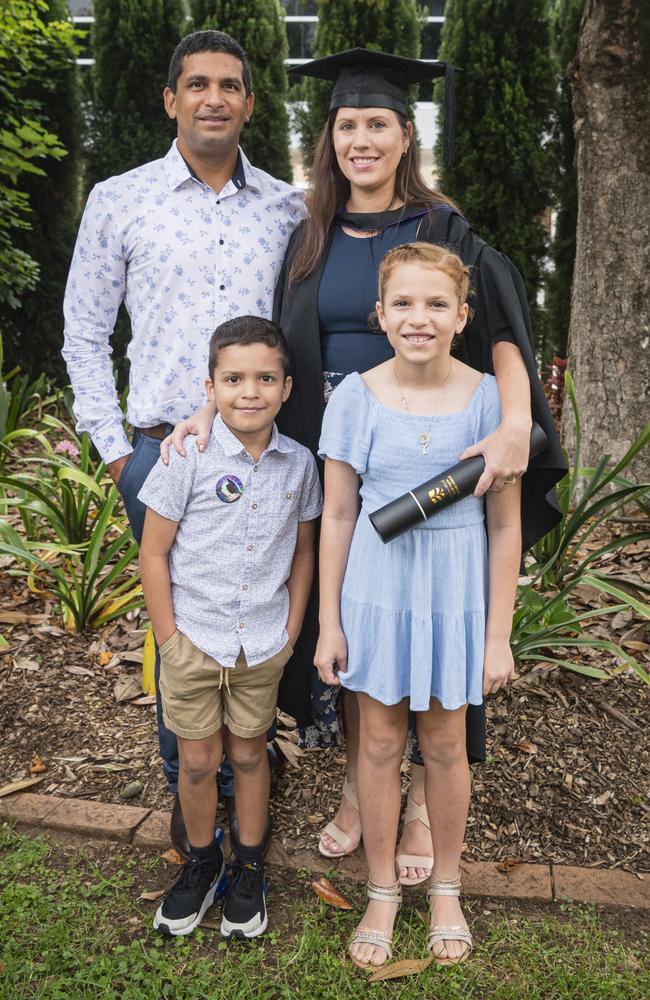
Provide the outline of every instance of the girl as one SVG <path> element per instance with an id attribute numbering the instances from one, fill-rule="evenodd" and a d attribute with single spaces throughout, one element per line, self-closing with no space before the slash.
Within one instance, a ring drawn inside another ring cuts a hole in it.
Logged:
<path id="1" fill-rule="evenodd" d="M 357 774 L 360 812 L 369 871 L 367 911 L 349 946 L 350 958 L 361 967 L 380 965 L 391 959 L 392 926 L 402 898 L 394 860 L 400 803 L 400 765 L 406 740 L 409 708 L 416 712 L 418 737 L 425 768 L 425 798 L 433 842 L 434 865 L 430 883 L 431 919 L 428 946 L 437 962 L 448 964 L 464 960 L 473 947 L 460 907 L 459 864 L 468 810 L 470 785 L 465 739 L 466 705 L 481 703 L 484 694 L 494 693 L 514 675 L 509 639 L 521 549 L 519 480 L 512 476 L 505 490 L 488 494 L 485 506 L 489 544 L 488 556 L 483 499 L 472 496 L 443 511 L 414 530 L 384 546 L 368 520 L 368 513 L 455 463 L 458 453 L 495 430 L 501 417 L 495 377 L 481 374 L 451 356 L 452 343 L 468 321 L 469 270 L 451 251 L 426 243 L 411 243 L 390 250 L 380 266 L 377 317 L 396 355 L 365 374 L 349 374 L 334 392 L 325 414 L 319 451 L 325 462 L 325 494 L 320 553 L 320 634 L 315 659 L 321 680 L 357 692 L 360 716 L 360 739 Z M 358 510 L 360 476 L 362 507 Z"/>

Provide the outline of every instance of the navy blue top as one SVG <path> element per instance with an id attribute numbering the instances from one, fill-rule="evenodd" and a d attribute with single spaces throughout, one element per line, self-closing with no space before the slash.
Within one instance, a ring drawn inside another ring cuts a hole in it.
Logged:
<path id="1" fill-rule="evenodd" d="M 371 237 L 361 238 L 346 234 L 340 226 L 336 226 L 319 286 L 318 307 L 323 371 L 345 375 L 355 372 L 363 373 L 395 355 L 380 327 L 371 327 L 368 321 L 375 308 L 379 266 L 384 255 L 392 248 L 416 240 L 421 217 L 415 217 L 390 226 Z"/>

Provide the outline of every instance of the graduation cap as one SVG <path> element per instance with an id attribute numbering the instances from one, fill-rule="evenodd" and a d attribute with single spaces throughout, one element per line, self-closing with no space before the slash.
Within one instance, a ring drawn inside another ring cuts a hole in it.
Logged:
<path id="1" fill-rule="evenodd" d="M 427 62 L 358 47 L 322 58 L 291 68 L 290 73 L 334 82 L 329 111 L 344 107 L 378 107 L 391 109 L 407 117 L 408 112 L 407 91 L 409 86 L 441 77 L 445 80 L 443 148 L 445 165 L 453 163 L 454 151 L 453 117 L 454 113 L 454 68 L 451 63 L 439 61 Z"/>

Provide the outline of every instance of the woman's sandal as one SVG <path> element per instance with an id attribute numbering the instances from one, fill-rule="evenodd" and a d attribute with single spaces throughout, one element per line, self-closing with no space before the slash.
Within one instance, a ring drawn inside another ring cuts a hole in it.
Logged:
<path id="1" fill-rule="evenodd" d="M 463 963 L 474 948 L 471 934 L 467 924 L 463 925 L 453 926 L 435 924 L 430 927 L 427 942 L 427 946 L 437 964 L 444 965 L 453 965 Z M 439 879 L 432 879 L 428 890 L 427 897 L 429 901 L 434 897 L 443 896 L 451 896 L 460 897 L 461 881 L 460 874 L 454 879 L 449 880 Z M 448 957 L 439 957 L 433 953 L 433 947 L 440 942 L 452 940 L 463 942 L 467 946 L 460 956 L 452 958 Z"/>
<path id="2" fill-rule="evenodd" d="M 430 878 L 433 865 L 433 857 L 398 853 L 396 859 L 397 865 L 401 868 L 425 868 L 429 870 L 429 874 L 417 878 L 400 877 L 400 884 L 408 886 L 416 886 Z M 418 819 L 430 832 L 430 826 L 427 809 L 426 802 L 419 805 L 413 800 L 409 791 L 403 822 L 404 826 Z"/>
<path id="3" fill-rule="evenodd" d="M 356 930 L 348 946 L 348 953 L 351 960 L 357 967 L 362 969 L 379 968 L 391 960 L 392 956 L 392 934 L 388 935 L 378 930 L 364 927 L 360 925 Z M 367 883 L 367 899 L 398 903 L 397 913 L 401 907 L 402 903 L 402 893 L 399 880 L 388 886 L 381 886 L 369 879 Z M 383 963 L 361 962 L 350 953 L 350 949 L 353 945 L 361 943 L 370 944 L 382 948 L 386 953 L 386 958 Z"/>
<path id="4" fill-rule="evenodd" d="M 332 821 L 326 825 L 321 832 L 318 847 L 319 852 L 322 856 L 334 859 L 341 858 L 355 851 L 360 844 L 361 834 L 355 841 Z M 359 813 L 356 783 L 345 780 L 342 795 L 355 810 Z M 327 835 L 339 844 L 344 849 L 339 852 L 332 851 L 324 845 L 322 839 L 323 835 Z"/>

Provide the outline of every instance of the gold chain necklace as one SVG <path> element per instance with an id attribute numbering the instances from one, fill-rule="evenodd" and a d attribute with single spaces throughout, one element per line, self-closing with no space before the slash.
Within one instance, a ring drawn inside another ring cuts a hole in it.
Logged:
<path id="1" fill-rule="evenodd" d="M 425 456 L 428 452 L 428 447 L 431 440 L 431 429 L 418 434 L 418 442 L 421 447 L 421 453 Z M 411 414 L 407 399 L 397 373 L 396 365 L 393 363 L 393 370 L 400 393 L 400 399 L 405 410 L 410 416 Z M 450 362 L 449 369 L 445 377 L 439 385 L 434 387 L 436 391 L 444 389 L 449 379 L 452 368 L 452 360 L 450 356 Z"/>

